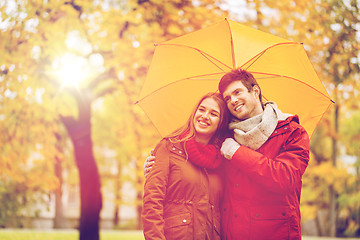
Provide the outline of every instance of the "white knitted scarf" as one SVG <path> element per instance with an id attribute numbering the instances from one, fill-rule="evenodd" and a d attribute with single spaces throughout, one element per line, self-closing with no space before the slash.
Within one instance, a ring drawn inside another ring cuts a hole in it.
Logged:
<path id="1" fill-rule="evenodd" d="M 229 129 L 234 131 L 234 137 L 236 141 L 240 144 L 248 147 L 254 150 L 256 150 L 262 146 L 268 139 L 275 129 L 279 120 L 285 120 L 292 115 L 283 113 L 279 110 L 274 102 L 266 102 L 263 113 L 248 119 L 241 121 L 235 118 L 233 118 L 229 125 Z"/>

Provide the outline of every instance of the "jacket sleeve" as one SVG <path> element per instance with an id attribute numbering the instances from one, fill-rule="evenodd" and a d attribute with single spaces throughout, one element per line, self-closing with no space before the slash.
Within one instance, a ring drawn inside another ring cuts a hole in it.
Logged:
<path id="1" fill-rule="evenodd" d="M 223 159 L 219 149 L 217 149 L 214 145 L 208 144 L 209 145 L 204 145 L 195 141 L 194 139 L 191 139 L 185 142 L 185 148 L 189 157 L 189 160 L 196 165 L 202 167 L 210 169 L 214 169 L 218 168 L 221 164 Z"/>
<path id="2" fill-rule="evenodd" d="M 166 194 L 166 188 L 168 180 L 169 168 L 169 155 L 168 151 L 166 147 L 166 142 L 164 139 L 155 149 L 155 158 L 156 160 L 147 178 L 144 186 L 143 209 L 142 214 L 143 228 L 143 232 L 146 240 L 150 239 L 155 240 L 161 239 L 165 240 L 164 229 L 164 220 L 163 216 L 164 202 Z"/>
<path id="3" fill-rule="evenodd" d="M 309 137 L 305 130 L 300 126 L 294 130 L 284 142 L 281 151 L 275 158 L 271 159 L 260 153 L 244 146 L 241 146 L 235 153 L 230 162 L 241 171 L 248 176 L 254 181 L 264 186 L 267 190 L 275 192 L 285 192 L 296 187 L 301 180 L 309 161 Z"/>

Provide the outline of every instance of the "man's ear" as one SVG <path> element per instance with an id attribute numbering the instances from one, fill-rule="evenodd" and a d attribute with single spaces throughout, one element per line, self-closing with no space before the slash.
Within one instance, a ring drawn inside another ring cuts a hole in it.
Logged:
<path id="1" fill-rule="evenodd" d="M 258 97 L 259 97 L 261 89 L 260 91 L 260 89 L 258 85 L 254 85 L 252 88 L 252 90 L 257 98 Z"/>

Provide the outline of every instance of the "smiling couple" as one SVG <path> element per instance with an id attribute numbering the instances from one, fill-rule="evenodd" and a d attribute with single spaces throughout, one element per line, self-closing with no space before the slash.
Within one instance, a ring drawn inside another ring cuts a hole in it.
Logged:
<path id="1" fill-rule="evenodd" d="M 144 187 L 143 210 L 142 219 L 145 239 L 200 239 L 249 239 L 253 240 L 258 239 L 301 239 L 300 212 L 300 196 L 302 184 L 302 177 L 309 162 L 309 137 L 305 130 L 299 123 L 299 117 L 282 113 L 272 101 L 263 104 L 260 87 L 251 73 L 239 68 L 225 74 L 219 82 L 219 93 L 210 93 L 204 96 L 195 107 L 188 121 L 184 126 L 165 138 L 155 147 L 154 156 L 148 157 L 145 163 L 146 179 Z"/>

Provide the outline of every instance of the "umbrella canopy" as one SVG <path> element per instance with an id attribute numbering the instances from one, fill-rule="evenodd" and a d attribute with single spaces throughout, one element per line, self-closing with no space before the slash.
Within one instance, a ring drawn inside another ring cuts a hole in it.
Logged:
<path id="1" fill-rule="evenodd" d="M 282 112 L 298 115 L 301 124 L 311 136 L 321 118 L 332 102 L 326 90 L 317 75 L 301 43 L 287 40 L 243 25 L 230 20 L 226 19 L 221 22 L 211 26 L 156 45 L 154 55 L 145 81 L 137 103 L 145 112 L 161 135 L 165 136 L 184 124 L 190 115 L 191 111 L 197 102 L 205 93 L 217 91 L 218 82 L 225 73 L 237 68 L 242 68 L 252 73 L 261 87 L 263 97 L 268 101 L 274 101 Z"/>

